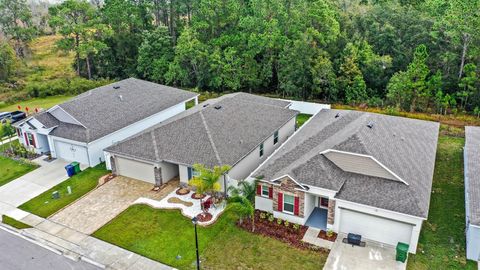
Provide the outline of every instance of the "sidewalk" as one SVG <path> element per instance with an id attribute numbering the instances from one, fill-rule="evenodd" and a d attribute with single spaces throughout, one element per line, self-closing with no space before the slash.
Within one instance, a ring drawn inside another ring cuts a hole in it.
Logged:
<path id="1" fill-rule="evenodd" d="M 37 242 L 41 245 L 46 246 L 71 259 L 76 261 L 81 260 L 91 263 L 101 268 L 122 270 L 126 269 L 131 270 L 165 270 L 173 268 L 134 253 L 77 231 L 62 225 L 29 213 L 19 209 L 15 209 L 6 214 L 34 228 L 22 229 L 21 234 Z"/>

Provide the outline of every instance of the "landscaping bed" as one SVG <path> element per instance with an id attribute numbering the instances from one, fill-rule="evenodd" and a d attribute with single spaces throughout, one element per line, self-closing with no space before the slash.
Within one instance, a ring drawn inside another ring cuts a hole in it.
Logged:
<path id="1" fill-rule="evenodd" d="M 255 233 L 274 238 L 278 240 L 289 244 L 295 247 L 303 249 L 317 249 L 317 247 L 302 241 L 303 237 L 307 231 L 308 227 L 301 225 L 295 224 L 278 218 L 274 218 L 272 214 L 258 210 L 255 210 L 255 228 L 254 233 Z M 251 219 L 245 219 L 241 222 L 237 222 L 237 225 L 245 230 L 252 231 L 252 224 Z"/>
<path id="2" fill-rule="evenodd" d="M 329 232 L 322 230 L 321 230 L 318 235 L 319 238 L 333 242 L 335 242 L 337 238 L 337 233 L 333 232 Z"/>

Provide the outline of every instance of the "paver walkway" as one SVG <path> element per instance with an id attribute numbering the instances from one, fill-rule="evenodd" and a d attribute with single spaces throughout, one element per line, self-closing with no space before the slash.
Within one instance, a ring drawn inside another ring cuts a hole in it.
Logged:
<path id="1" fill-rule="evenodd" d="M 74 229 L 85 234 L 91 234 L 107 223 L 127 208 L 140 197 L 146 197 L 158 200 L 164 197 L 178 186 L 178 182 L 171 181 L 161 190 L 157 192 L 151 190 L 153 185 L 149 183 L 121 176 L 117 176 L 112 180 L 99 187 L 94 190 L 49 218 L 49 220 L 65 225 L 70 228 Z"/>
<path id="2" fill-rule="evenodd" d="M 372 241 L 366 241 L 366 247 L 353 246 L 342 242 L 342 241 L 346 236 L 340 233 L 330 252 L 323 270 L 328 270 L 405 270 L 407 263 L 396 262 L 395 253 L 396 255 L 395 247 Z"/>
<path id="3" fill-rule="evenodd" d="M 11 213 L 12 217 L 33 227 L 27 229 L 21 230 L 21 234 L 50 249 L 71 259 L 76 261 L 81 260 L 89 262 L 102 268 L 124 270 L 160 270 L 175 269 L 171 267 L 152 260 L 116 246 L 100 240 L 44 218 L 40 217 L 18 209 L 15 213 Z"/>
<path id="4" fill-rule="evenodd" d="M 42 156 L 32 161 L 40 165 L 40 167 L 6 184 L 0 187 L 0 214 L 3 214 L 6 208 L 16 207 L 28 201 L 67 179 L 68 177 L 64 168 L 64 167 L 71 162 L 65 160 L 57 159 L 50 162 L 44 161 L 45 156 Z M 86 167 L 82 165 L 81 168 L 83 169 Z"/>
<path id="5" fill-rule="evenodd" d="M 303 241 L 316 246 L 328 249 L 332 249 L 334 242 L 319 238 L 318 236 L 321 230 L 322 229 L 315 228 L 313 227 L 309 227 L 302 240 Z"/>

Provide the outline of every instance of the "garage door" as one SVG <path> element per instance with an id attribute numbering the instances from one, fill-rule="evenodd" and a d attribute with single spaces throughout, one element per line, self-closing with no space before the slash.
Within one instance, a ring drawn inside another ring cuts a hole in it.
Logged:
<path id="1" fill-rule="evenodd" d="M 403 242 L 409 244 L 413 227 L 413 225 L 379 217 L 345 209 L 342 208 L 340 216 L 340 231 L 344 233 L 353 233 L 362 235 L 362 238 L 366 238 L 372 240 L 396 246 L 398 242 Z"/>
<path id="2" fill-rule="evenodd" d="M 58 159 L 59 158 L 64 159 L 70 161 L 75 161 L 79 162 L 83 164 L 89 164 L 87 151 L 86 147 L 55 140 L 54 142 L 56 155 Z"/>
<path id="3" fill-rule="evenodd" d="M 117 174 L 128 177 L 144 181 L 155 184 L 154 169 L 153 165 L 133 160 L 119 157 L 116 157 L 116 161 L 115 165 L 117 170 Z"/>

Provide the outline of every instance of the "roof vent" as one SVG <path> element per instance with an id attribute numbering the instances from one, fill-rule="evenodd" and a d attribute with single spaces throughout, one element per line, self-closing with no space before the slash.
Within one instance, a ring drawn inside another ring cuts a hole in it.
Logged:
<path id="1" fill-rule="evenodd" d="M 219 105 L 218 105 L 214 107 L 216 110 L 219 110 L 223 107 Z"/>
<path id="2" fill-rule="evenodd" d="M 204 104 L 203 107 L 205 107 L 209 106 L 209 104 Z"/>
<path id="3" fill-rule="evenodd" d="M 119 89 L 121 87 L 117 85 L 116 85 L 112 87 L 115 89 Z"/>
<path id="4" fill-rule="evenodd" d="M 335 119 L 336 118 L 340 117 L 340 113 L 338 113 L 335 115 Z"/>
<path id="5" fill-rule="evenodd" d="M 368 128 L 372 129 L 374 125 L 374 122 L 369 122 L 367 125 Z"/>
<path id="6" fill-rule="evenodd" d="M 122 95 L 118 95 L 118 98 L 121 100 L 119 101 L 123 101 L 123 96 Z"/>

